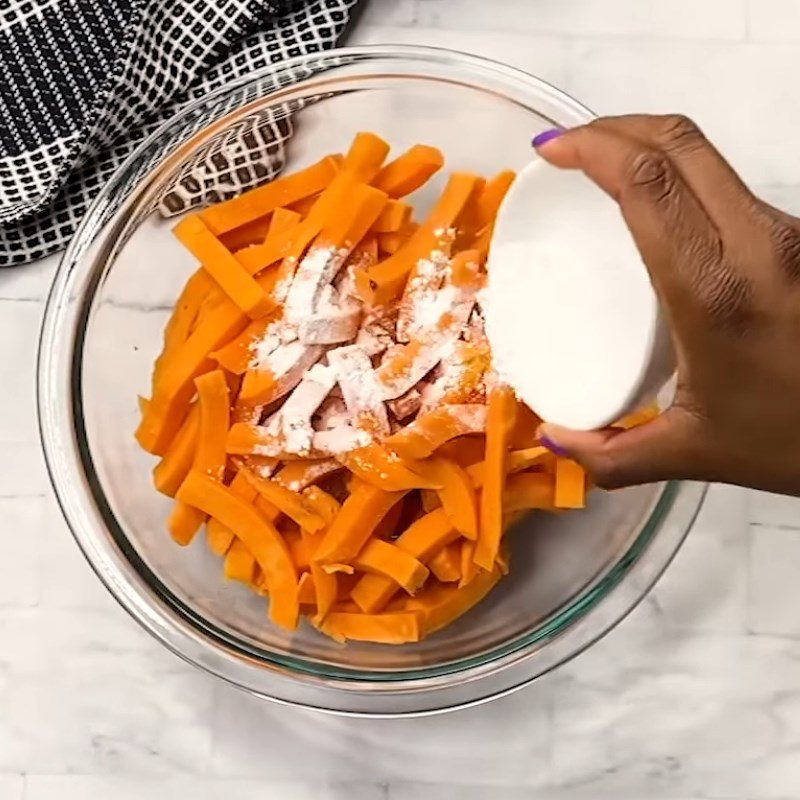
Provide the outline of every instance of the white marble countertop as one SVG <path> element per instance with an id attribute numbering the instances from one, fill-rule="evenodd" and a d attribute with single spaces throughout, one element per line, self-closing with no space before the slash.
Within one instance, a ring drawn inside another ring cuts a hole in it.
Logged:
<path id="1" fill-rule="evenodd" d="M 0 593 L 0 800 L 235 798 L 391 800 L 636 798 L 757 800 L 800 797 L 800 501 L 715 486 L 686 545 L 656 590 L 618 629 L 580 658 L 528 689 L 484 707 L 430 719 L 395 722 L 336 719 L 259 702 L 183 664 L 146 636 L 105 593 L 78 554 L 52 498 L 37 444 L 34 402 L 34 364 L 37 333 L 54 260 L 0 273 Z M 800 56 L 800 0 L 497 0 L 373 0 L 350 41 L 427 43 L 480 53 L 518 65 L 559 85 L 601 112 L 681 110 L 696 117 L 752 184 L 776 204 L 800 212 L 800 97 L 795 76 Z"/>

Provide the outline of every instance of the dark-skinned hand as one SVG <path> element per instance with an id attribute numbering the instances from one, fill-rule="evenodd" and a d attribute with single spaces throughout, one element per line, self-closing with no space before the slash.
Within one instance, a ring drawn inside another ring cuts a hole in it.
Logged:
<path id="1" fill-rule="evenodd" d="M 677 391 L 672 406 L 652 422 L 628 431 L 577 432 L 545 424 L 542 433 L 554 444 L 585 465 L 596 484 L 609 488 L 668 479 L 697 479 L 726 482 L 800 496 L 800 221 L 770 206 L 752 194 L 731 167 L 691 121 L 682 116 L 627 116 L 601 119 L 566 132 L 540 146 L 539 154 L 557 167 L 581 170 L 618 203 L 665 311 L 677 358 Z"/>

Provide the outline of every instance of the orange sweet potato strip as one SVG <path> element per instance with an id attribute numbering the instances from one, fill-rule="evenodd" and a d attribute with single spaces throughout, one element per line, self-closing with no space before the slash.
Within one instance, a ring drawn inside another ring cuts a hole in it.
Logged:
<path id="1" fill-rule="evenodd" d="M 402 612 L 371 615 L 334 611 L 319 625 L 321 631 L 337 641 L 343 643 L 349 640 L 366 641 L 387 644 L 400 644 L 420 641 L 420 631 L 418 618 L 415 612 Z"/>
<path id="2" fill-rule="evenodd" d="M 409 494 L 404 500 L 394 505 L 383 518 L 373 532 L 373 537 L 378 539 L 391 540 L 395 538 L 398 533 L 398 528 L 405 512 L 405 505 L 407 501 L 413 495 Z"/>
<path id="3" fill-rule="evenodd" d="M 176 302 L 174 310 L 165 328 L 163 349 L 156 361 L 154 366 L 153 385 L 157 383 L 159 375 L 169 362 L 170 358 L 174 353 L 188 338 L 195 323 L 202 304 L 208 295 L 218 288 L 209 274 L 200 268 L 189 278 Z"/>
<path id="4" fill-rule="evenodd" d="M 323 539 L 313 558 L 321 564 L 346 563 L 353 559 L 368 540 L 381 520 L 390 509 L 405 496 L 406 492 L 386 492 L 366 483 L 359 482 L 344 502 L 338 514 L 326 531 Z"/>
<path id="5" fill-rule="evenodd" d="M 245 468 L 241 472 L 261 496 L 304 529 L 313 532 L 320 530 L 325 526 L 325 521 L 314 509 L 301 493 L 289 489 L 270 479 L 262 479 L 250 472 Z"/>
<path id="6" fill-rule="evenodd" d="M 500 205 L 516 176 L 515 172 L 511 170 L 503 170 L 488 181 L 476 198 L 476 228 L 480 230 L 493 223 Z"/>
<path id="7" fill-rule="evenodd" d="M 212 552 L 220 556 L 225 555 L 235 539 L 235 534 L 217 519 L 210 518 L 207 523 L 207 542 Z M 253 503 L 257 494 L 255 490 L 241 473 L 237 472 L 230 484 L 229 489 L 246 502 Z"/>
<path id="8" fill-rule="evenodd" d="M 476 605 L 486 597 L 502 576 L 502 572 L 498 567 L 489 572 L 481 572 L 466 586 L 461 588 L 432 584 L 416 596 L 405 601 L 404 607 L 419 614 L 423 635 L 427 636 L 449 625 Z"/>
<path id="9" fill-rule="evenodd" d="M 475 562 L 474 557 L 477 542 L 469 540 L 464 540 L 461 546 L 461 577 L 459 581 L 459 587 L 463 588 L 469 585 L 477 576 L 481 571 Z"/>
<path id="10" fill-rule="evenodd" d="M 316 482 L 344 468 L 344 466 L 336 460 L 331 458 L 300 460 L 287 463 L 275 474 L 274 480 L 283 486 L 294 491 L 302 491 Z"/>
<path id="11" fill-rule="evenodd" d="M 298 597 L 300 605 L 307 605 L 316 606 L 316 591 L 314 582 L 312 576 L 309 572 L 303 572 L 300 577 L 298 585 Z"/>
<path id="12" fill-rule="evenodd" d="M 232 530 L 254 556 L 266 580 L 270 594 L 270 617 L 277 624 L 291 630 L 296 629 L 299 612 L 297 589 L 297 574 L 287 546 L 274 526 L 270 523 L 249 504 L 234 494 L 231 490 L 209 476 L 192 471 L 182 485 L 178 493 L 178 499 L 200 509 Z"/>
<path id="13" fill-rule="evenodd" d="M 471 242 L 471 246 L 479 251 L 485 256 L 488 252 L 494 227 L 494 222 L 499 206 L 515 177 L 514 173 L 510 171 L 505 171 L 500 173 L 488 182 L 478 197 L 476 203 L 476 232 Z"/>
<path id="14" fill-rule="evenodd" d="M 428 568 L 412 555 L 396 545 L 379 539 L 373 539 L 366 544 L 353 561 L 353 565 L 356 569 L 386 577 L 395 582 L 408 593 L 412 595 L 424 584 L 429 574 Z"/>
<path id="15" fill-rule="evenodd" d="M 486 429 L 486 453 L 483 484 L 480 501 L 480 528 L 474 558 L 477 565 L 488 571 L 493 569 L 499 548 L 503 530 L 503 517 L 502 498 L 505 479 L 509 437 L 514 424 L 514 417 L 516 410 L 516 401 L 513 391 L 508 386 L 498 385 L 492 389 L 489 395 Z"/>
<path id="16" fill-rule="evenodd" d="M 433 483 L 438 484 L 437 493 L 445 513 L 455 528 L 468 539 L 476 539 L 478 534 L 478 505 L 474 486 L 467 472 L 456 463 L 446 458 L 433 456 L 425 460 L 413 462 L 413 468 Z"/>
<path id="17" fill-rule="evenodd" d="M 193 469 L 204 473 L 218 480 L 223 480 L 226 463 L 226 441 L 229 424 L 230 401 L 228 385 L 224 373 L 219 369 L 198 377 L 194 382 L 197 389 L 200 420 L 193 464 Z"/>
<path id="18" fill-rule="evenodd" d="M 198 215 L 187 216 L 173 228 L 173 232 L 185 247 L 200 261 L 203 267 L 214 279 L 227 296 L 245 313 L 253 319 L 258 319 L 274 309 L 275 305 L 271 298 L 225 246 L 209 229 Z"/>
<path id="19" fill-rule="evenodd" d="M 395 453 L 387 450 L 379 444 L 374 443 L 347 453 L 342 460 L 349 470 L 358 476 L 361 480 L 387 492 L 407 491 L 414 489 L 436 489 L 442 484 L 431 478 L 429 474 L 418 474 L 407 466 Z"/>
<path id="20" fill-rule="evenodd" d="M 206 536 L 209 549 L 216 555 L 221 557 L 225 556 L 235 539 L 235 535 L 217 520 L 209 519 L 207 523 Z"/>
<path id="21" fill-rule="evenodd" d="M 258 218 L 246 224 L 221 235 L 220 239 L 232 253 L 255 244 L 262 244 L 270 237 L 297 225 L 303 217 L 296 210 L 280 207 L 267 216 Z"/>
<path id="22" fill-rule="evenodd" d="M 272 218 L 272 214 L 267 216 L 258 218 L 226 233 L 219 235 L 219 239 L 230 252 L 234 252 L 242 249 L 254 244 L 258 244 L 262 243 L 268 234 Z"/>
<path id="23" fill-rule="evenodd" d="M 428 564 L 429 569 L 439 582 L 450 583 L 458 582 L 461 577 L 461 546 L 459 542 L 454 542 L 439 550 L 431 559 Z"/>
<path id="24" fill-rule="evenodd" d="M 261 478 L 271 478 L 281 463 L 276 459 L 261 455 L 246 455 L 244 456 L 237 456 L 231 459 L 237 473 L 244 467 L 251 472 Z"/>
<path id="25" fill-rule="evenodd" d="M 322 534 L 319 532 L 313 535 L 313 543 L 307 533 L 303 530 L 312 559 L 310 570 L 314 585 L 317 610 L 314 620 L 315 624 L 319 624 L 327 616 L 337 599 L 339 588 L 339 581 L 337 575 L 328 572 L 324 567 L 313 560 L 318 547 L 322 540 Z M 331 495 L 316 486 L 311 486 L 303 491 L 303 496 L 307 501 L 325 521 L 326 528 L 331 525 L 338 514 L 341 506 Z"/>
<path id="26" fill-rule="evenodd" d="M 520 450 L 512 450 L 507 454 L 506 471 L 508 475 L 553 461 L 554 457 L 551 451 L 541 445 Z M 466 471 L 476 489 L 480 488 L 483 484 L 485 465 L 484 460 L 465 467 Z"/>
<path id="27" fill-rule="evenodd" d="M 309 568 L 310 562 L 310 554 L 304 537 L 297 528 L 288 530 L 284 528 L 281 532 L 289 550 L 296 568 L 300 570 L 305 570 Z"/>
<path id="28" fill-rule="evenodd" d="M 136 432 L 136 437 L 143 449 L 157 455 L 164 455 L 169 444 L 188 413 L 189 403 L 195 391 L 194 378 L 214 367 L 208 354 L 238 334 L 247 325 L 247 319 L 235 305 L 226 302 L 208 316 L 176 351 L 170 360 L 169 369 L 165 369 L 154 389 L 149 407 Z"/>
<path id="29" fill-rule="evenodd" d="M 274 318 L 271 314 L 260 319 L 250 322 L 240 334 L 217 351 L 213 352 L 211 356 L 218 364 L 231 373 L 239 375 L 246 373 L 252 359 L 252 346 L 262 338 L 268 326 L 274 322 Z"/>
<path id="30" fill-rule="evenodd" d="M 583 467 L 569 459 L 557 457 L 555 469 L 555 489 L 554 504 L 556 508 L 567 509 L 579 509 L 585 507 L 586 487 L 586 475 Z"/>
<path id="31" fill-rule="evenodd" d="M 289 286 L 296 266 L 311 242 L 323 229 L 341 215 L 342 209 L 348 208 L 354 192 L 364 185 L 363 175 L 372 173 L 375 160 L 381 157 L 381 151 L 388 146 L 376 137 L 367 134 L 361 138 L 357 137 L 341 168 L 335 177 L 310 207 L 304 220 L 296 226 L 268 238 L 263 245 L 247 248 L 236 253 L 237 260 L 253 275 L 276 261 L 283 260 L 277 272 L 277 287 Z M 275 299 L 281 303 L 283 299 L 278 291 Z M 385 193 L 372 190 L 385 199 Z"/>
<path id="32" fill-rule="evenodd" d="M 281 206 L 285 206 L 321 191 L 332 181 L 337 172 L 336 161 L 330 157 L 326 157 L 305 169 L 274 180 L 269 183 L 246 192 L 239 196 L 202 210 L 199 215 L 203 221 L 214 234 L 218 235 L 234 229 L 266 215 Z"/>
<path id="33" fill-rule="evenodd" d="M 310 567 L 311 573 L 314 583 L 317 608 L 317 612 L 314 618 L 315 625 L 321 623 L 332 609 L 337 600 L 339 592 L 339 581 L 337 575 L 328 572 L 320 565 L 312 560 Z"/>
<path id="34" fill-rule="evenodd" d="M 437 450 L 437 454 L 452 460 L 469 471 L 469 467 L 483 461 L 485 454 L 485 442 L 482 436 L 470 435 L 456 438 L 444 444 Z"/>
<path id="35" fill-rule="evenodd" d="M 363 298 L 372 305 L 383 305 L 393 300 L 401 293 L 409 274 L 419 260 L 435 249 L 443 231 L 453 226 L 462 210 L 478 184 L 479 178 L 475 175 L 468 173 L 453 173 L 439 199 L 425 222 L 396 253 L 369 270 L 360 272 L 357 277 L 359 290 Z"/>
<path id="36" fill-rule="evenodd" d="M 290 205 L 290 210 L 294 211 L 301 217 L 306 217 L 309 212 L 319 197 L 319 194 L 310 196 Z"/>
<path id="37" fill-rule="evenodd" d="M 167 522 L 167 527 L 174 541 L 181 546 L 189 545 L 207 516 L 202 511 L 180 500 L 176 500 Z"/>
<path id="38" fill-rule="evenodd" d="M 423 563 L 427 563 L 440 549 L 456 539 L 460 536 L 441 508 L 425 515 L 414 522 L 398 537 L 394 544 Z M 385 607 L 398 588 L 397 584 L 384 576 L 374 575 L 364 575 L 351 591 L 351 597 L 365 613 L 374 613 Z"/>
<path id="39" fill-rule="evenodd" d="M 256 563 L 255 559 L 251 553 L 241 540 L 235 538 L 226 554 L 224 562 L 224 575 L 229 580 L 236 580 L 248 584 L 252 584 L 255 576 Z"/>
<path id="40" fill-rule="evenodd" d="M 292 228 L 301 222 L 303 216 L 297 211 L 289 208 L 279 207 L 274 212 L 271 217 L 265 241 L 269 241 L 270 237 L 273 237 Z"/>
<path id="41" fill-rule="evenodd" d="M 163 458 L 158 462 L 153 471 L 153 477 L 155 486 L 158 491 L 173 498 L 181 483 L 190 470 L 193 461 L 199 427 L 200 415 L 199 406 L 195 403 L 191 408 L 188 415 Z"/>
<path id="42" fill-rule="evenodd" d="M 345 155 L 341 170 L 352 173 L 361 181 L 368 183 L 377 175 L 390 149 L 388 143 L 372 132 L 358 132 L 354 138 L 348 151 Z"/>
<path id="43" fill-rule="evenodd" d="M 467 434 L 480 433 L 485 430 L 487 411 L 486 406 L 479 404 L 467 404 L 441 407 L 418 417 L 411 423 L 385 440 L 385 445 L 404 459 L 409 460 L 426 458 L 448 441 Z"/>
<path id="44" fill-rule="evenodd" d="M 438 494 L 435 490 L 420 490 L 420 500 L 423 511 L 426 513 L 430 512 L 442 507 L 442 504 Z"/>
<path id="45" fill-rule="evenodd" d="M 518 511 L 525 511 L 533 509 L 542 509 L 551 510 L 555 508 L 555 494 L 557 485 L 551 476 L 544 473 L 523 473 L 509 476 L 503 494 L 503 508 L 505 514 L 512 514 Z"/>
<path id="46" fill-rule="evenodd" d="M 413 146 L 399 157 L 385 165 L 372 181 L 373 185 L 385 192 L 392 198 L 398 198 L 409 194 L 427 182 L 429 178 L 443 166 L 444 158 L 440 150 L 434 147 L 419 144 Z"/>
<path id="47" fill-rule="evenodd" d="M 192 468 L 217 480 L 223 480 L 226 460 L 225 442 L 228 424 L 229 404 L 228 387 L 223 373 L 218 370 L 196 378 L 195 384 L 198 392 L 199 423 L 192 464 Z M 196 508 L 190 508 L 183 501 L 177 501 L 172 513 L 168 520 L 168 528 L 174 540 L 184 546 L 189 544 L 207 516 Z"/>
<path id="48" fill-rule="evenodd" d="M 282 513 L 278 508 L 271 503 L 264 497 L 260 495 L 257 495 L 254 502 L 255 507 L 262 516 L 269 522 L 275 525 L 280 518 Z"/>
<path id="49" fill-rule="evenodd" d="M 249 422 L 237 422 L 232 425 L 227 437 L 227 449 L 229 454 L 236 455 L 270 455 L 276 458 L 284 455 L 283 450 L 284 443 L 277 437 L 272 435 L 265 426 Z"/>
<path id="50" fill-rule="evenodd" d="M 352 172 L 342 170 L 317 198 L 302 221 L 295 226 L 268 236 L 264 244 L 250 247 L 236 252 L 236 258 L 250 274 L 255 274 L 278 261 L 283 261 L 277 271 L 277 284 L 281 286 L 288 285 L 298 262 L 311 242 L 330 221 L 348 204 L 350 194 L 359 186 L 363 185 Z M 283 299 L 278 292 L 277 301 L 281 303 Z"/>
<path id="51" fill-rule="evenodd" d="M 377 242 L 380 252 L 391 255 L 397 252 L 410 238 L 419 228 L 418 224 L 410 220 L 406 225 L 396 232 L 382 233 L 377 235 Z"/>
<path id="52" fill-rule="evenodd" d="M 385 233 L 396 232 L 402 229 L 410 221 L 412 213 L 412 209 L 410 205 L 399 201 L 390 199 L 386 203 L 380 214 L 371 226 L 372 233 Z"/>

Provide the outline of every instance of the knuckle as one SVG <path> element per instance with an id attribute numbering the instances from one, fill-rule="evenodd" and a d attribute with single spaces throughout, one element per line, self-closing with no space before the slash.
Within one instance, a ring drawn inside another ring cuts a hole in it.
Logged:
<path id="1" fill-rule="evenodd" d="M 754 288 L 750 280 L 734 271 L 721 258 L 706 259 L 707 263 L 694 271 L 695 277 L 693 293 L 711 328 L 740 336 L 744 335 L 754 328 L 757 315 L 754 300 Z"/>
<path id="2" fill-rule="evenodd" d="M 685 115 L 679 114 L 675 114 L 662 117 L 658 138 L 664 148 L 672 152 L 690 150 L 705 144 L 705 136 L 695 122 Z"/>
<path id="3" fill-rule="evenodd" d="M 660 204 L 668 201 L 674 196 L 677 183 L 677 174 L 669 158 L 664 154 L 656 151 L 644 150 L 635 155 L 632 160 L 628 171 L 627 182 L 631 189 L 638 193 L 645 193 L 653 201 Z"/>
<path id="4" fill-rule="evenodd" d="M 800 229 L 782 220 L 774 220 L 770 236 L 776 260 L 781 271 L 794 281 L 800 280 Z"/>

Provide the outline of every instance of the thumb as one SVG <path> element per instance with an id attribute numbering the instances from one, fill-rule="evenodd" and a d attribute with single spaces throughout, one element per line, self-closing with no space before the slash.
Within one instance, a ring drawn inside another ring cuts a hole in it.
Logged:
<path id="1" fill-rule="evenodd" d="M 568 456 L 583 465 L 596 485 L 609 489 L 664 480 L 690 477 L 697 469 L 695 440 L 697 436 L 692 417 L 678 408 L 671 408 L 655 419 L 643 425 L 627 430 L 611 428 L 595 431 L 576 431 L 547 423 L 540 427 L 541 442 L 559 455 Z"/>

